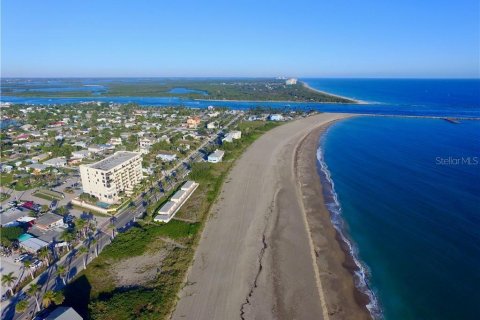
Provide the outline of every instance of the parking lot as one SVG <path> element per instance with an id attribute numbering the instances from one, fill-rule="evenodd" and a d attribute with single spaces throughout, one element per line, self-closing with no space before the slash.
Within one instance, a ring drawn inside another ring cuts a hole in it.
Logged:
<path id="1" fill-rule="evenodd" d="M 0 270 L 1 274 L 7 274 L 11 272 L 17 277 L 15 284 L 19 282 L 24 275 L 24 270 L 22 262 L 14 262 L 15 258 L 16 258 L 20 255 L 18 254 L 14 254 L 12 255 L 7 257 L 3 256 L 1 258 L 1 263 Z M 1 287 L 1 291 L 2 297 L 4 293 L 6 293 L 8 288 L 3 285 L 3 283 L 2 283 Z M 28 272 L 27 270 L 27 274 L 28 276 Z"/>

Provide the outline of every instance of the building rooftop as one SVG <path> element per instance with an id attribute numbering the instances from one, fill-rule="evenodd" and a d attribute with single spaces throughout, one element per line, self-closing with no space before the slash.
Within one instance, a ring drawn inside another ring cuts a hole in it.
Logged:
<path id="1" fill-rule="evenodd" d="M 195 183 L 196 182 L 189 180 L 191 181 L 187 181 L 181 188 L 183 190 L 190 190 L 193 186 Z"/>
<path id="2" fill-rule="evenodd" d="M 222 150 L 218 150 L 218 149 L 216 150 L 208 156 L 211 157 L 215 157 L 219 158 L 223 157 L 223 156 L 225 152 Z"/>
<path id="3" fill-rule="evenodd" d="M 83 320 L 83 319 L 73 308 L 69 307 L 58 307 L 48 315 L 45 319 L 46 320 Z"/>
<path id="4" fill-rule="evenodd" d="M 180 190 L 178 191 L 171 197 L 171 201 L 177 202 L 181 200 L 184 196 L 186 193 L 186 191 L 184 190 Z"/>
<path id="5" fill-rule="evenodd" d="M 135 157 L 141 153 L 134 152 L 124 151 L 120 151 L 100 161 L 93 164 L 89 165 L 89 167 L 100 170 L 107 171 L 108 171 L 129 160 Z"/>
<path id="6" fill-rule="evenodd" d="M 176 204 L 176 203 L 172 201 L 169 201 L 165 204 L 164 204 L 158 212 L 160 214 L 164 214 L 169 212 Z"/>
<path id="7" fill-rule="evenodd" d="M 48 226 L 61 220 L 63 221 L 63 217 L 59 215 L 50 213 L 47 213 L 37 218 L 36 222 L 36 225 Z"/>
<path id="8" fill-rule="evenodd" d="M 20 243 L 20 245 L 25 248 L 29 249 L 35 252 L 36 252 L 44 247 L 48 246 L 48 243 L 39 239 L 35 238 L 30 238 Z"/>

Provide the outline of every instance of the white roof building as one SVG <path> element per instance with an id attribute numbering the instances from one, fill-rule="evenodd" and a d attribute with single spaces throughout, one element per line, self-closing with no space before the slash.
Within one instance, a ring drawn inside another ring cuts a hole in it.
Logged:
<path id="1" fill-rule="evenodd" d="M 160 153 L 156 155 L 157 160 L 158 159 L 161 159 L 163 161 L 172 161 L 176 160 L 177 156 L 176 154 L 164 153 Z"/>
<path id="2" fill-rule="evenodd" d="M 48 243 L 44 241 L 37 238 L 30 238 L 26 240 L 21 242 L 20 241 L 20 246 L 26 250 L 30 252 L 35 253 L 39 251 L 41 249 L 48 246 Z"/>
<path id="3" fill-rule="evenodd" d="M 208 157 L 208 162 L 213 163 L 217 163 L 222 161 L 225 152 L 222 150 L 220 150 L 218 149 L 214 151 L 216 152 L 211 153 Z"/>
<path id="4" fill-rule="evenodd" d="M 72 157 L 78 159 L 83 159 L 89 157 L 91 154 L 91 152 L 87 150 L 81 150 L 77 151 L 73 151 L 72 153 Z"/>
<path id="5" fill-rule="evenodd" d="M 176 213 L 183 205 L 194 192 L 199 185 L 193 181 L 187 181 L 171 198 L 171 199 L 160 208 L 157 215 L 155 216 L 154 221 L 167 223 L 174 217 Z"/>
<path id="6" fill-rule="evenodd" d="M 66 157 L 56 157 L 58 158 L 54 158 L 44 161 L 43 164 L 48 166 L 53 167 L 59 168 L 64 167 L 67 165 Z"/>
<path id="7" fill-rule="evenodd" d="M 50 313 L 45 319 L 46 320 L 83 320 L 83 318 L 71 307 L 58 307 Z"/>
<path id="8" fill-rule="evenodd" d="M 104 159 L 95 163 L 86 165 L 80 165 L 80 171 L 81 179 L 84 192 L 96 197 L 101 201 L 111 204 L 117 202 L 120 198 L 120 192 L 124 191 L 127 195 L 131 193 L 136 185 L 140 182 L 143 177 L 142 170 L 142 158 L 141 153 L 124 151 L 119 151 Z"/>

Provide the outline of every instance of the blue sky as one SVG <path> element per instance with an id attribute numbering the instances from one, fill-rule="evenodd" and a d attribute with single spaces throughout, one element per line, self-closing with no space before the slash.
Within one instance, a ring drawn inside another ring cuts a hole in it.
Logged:
<path id="1" fill-rule="evenodd" d="M 373 0 L 303 1 L 244 0 L 232 1 L 145 1 L 94 1 L 13 0 L 1 2 L 1 75 L 6 77 L 117 76 L 277 76 L 318 77 L 480 77 L 480 0 L 395 1 Z"/>

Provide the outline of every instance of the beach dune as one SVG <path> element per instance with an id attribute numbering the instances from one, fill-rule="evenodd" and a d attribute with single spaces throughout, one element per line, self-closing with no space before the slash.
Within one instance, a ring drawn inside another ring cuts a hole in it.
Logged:
<path id="1" fill-rule="evenodd" d="M 349 116 L 340 114 L 320 114 L 283 125 L 268 132 L 251 145 L 236 163 L 226 179 L 217 203 L 213 206 L 196 252 L 194 262 L 189 272 L 187 282 L 181 294 L 172 319 L 365 319 L 370 317 L 355 290 L 352 276 L 348 268 L 348 257 L 342 249 L 329 219 L 329 214 L 323 203 L 320 181 L 316 169 L 316 150 L 320 133 L 329 123 Z"/>

